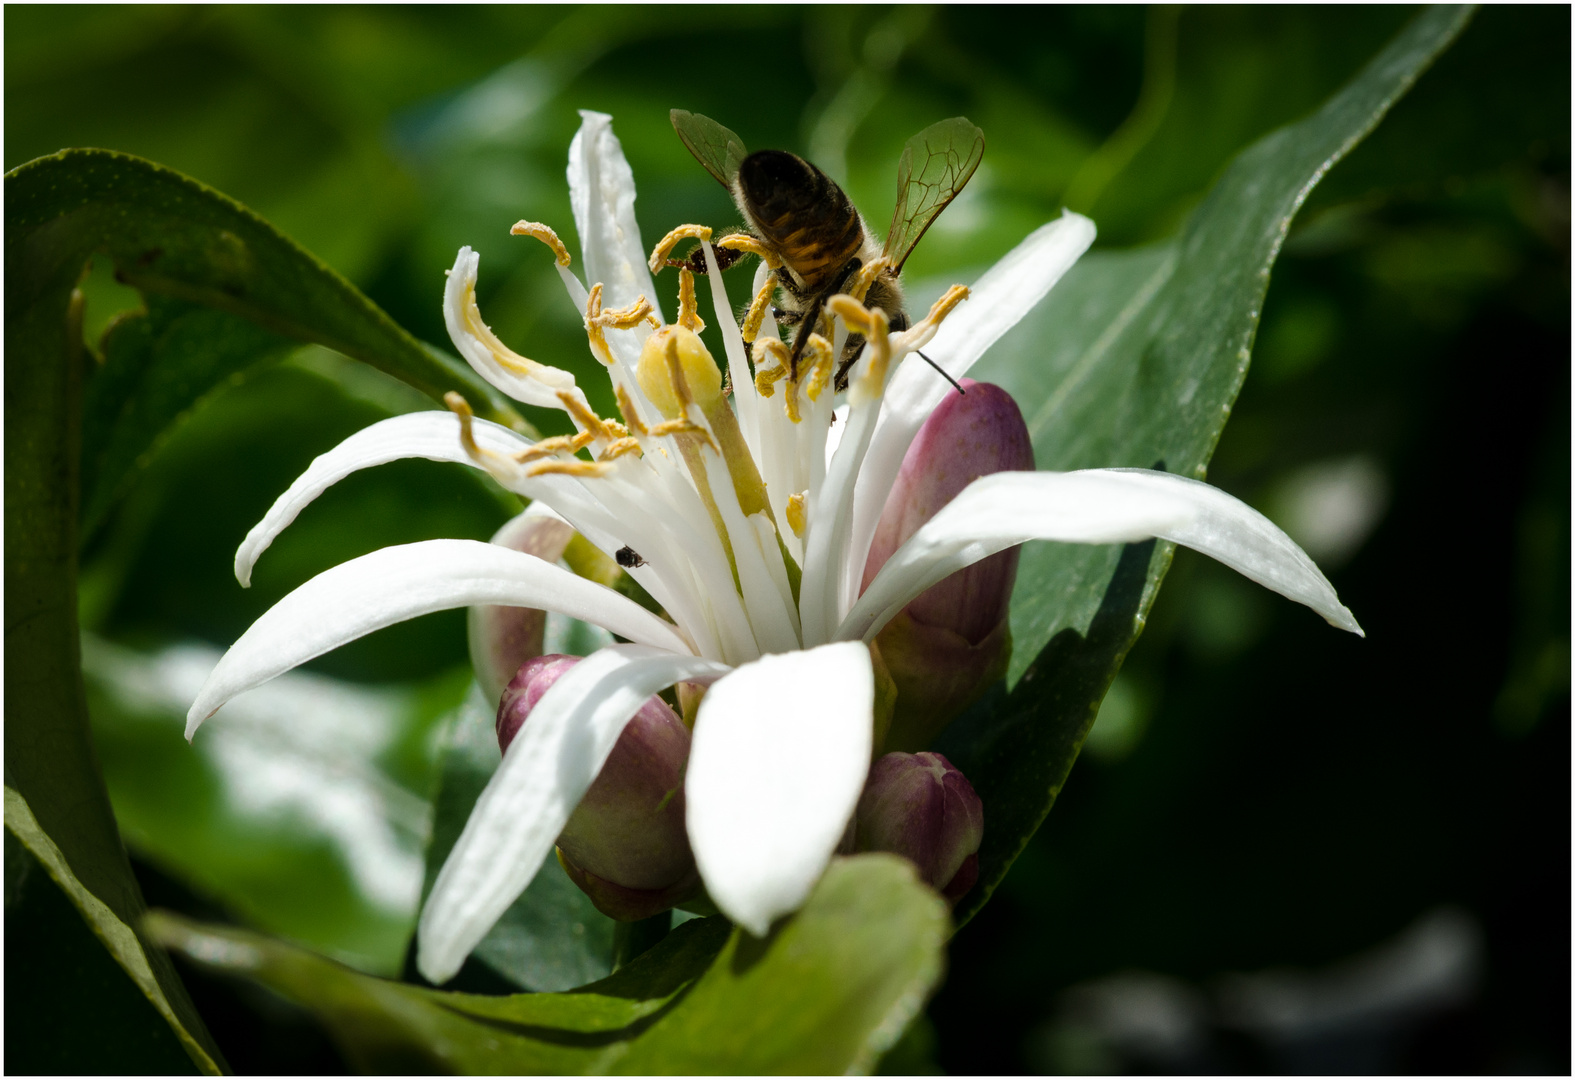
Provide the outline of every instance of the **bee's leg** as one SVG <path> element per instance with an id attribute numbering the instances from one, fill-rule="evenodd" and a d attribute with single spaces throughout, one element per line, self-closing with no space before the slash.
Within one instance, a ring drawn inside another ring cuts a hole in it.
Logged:
<path id="1" fill-rule="evenodd" d="M 772 311 L 773 317 L 778 324 L 784 326 L 796 326 L 803 320 L 803 311 L 785 309 L 774 305 Z"/>
<path id="2" fill-rule="evenodd" d="M 705 257 L 704 246 L 700 245 L 695 248 L 685 260 L 668 260 L 668 265 L 686 267 L 694 273 L 703 276 L 708 274 L 708 268 Z M 722 247 L 714 247 L 713 250 L 719 271 L 726 271 L 740 260 L 748 252 Z"/>
<path id="3" fill-rule="evenodd" d="M 847 390 L 849 381 L 849 372 L 864 344 L 864 336 L 857 334 L 850 334 L 843 351 L 834 379 L 834 388 L 836 392 L 843 392 Z"/>
<path id="4" fill-rule="evenodd" d="M 772 273 L 778 285 L 790 296 L 801 304 L 806 304 L 814 295 L 795 281 L 792 275 L 782 270 L 777 270 Z"/>

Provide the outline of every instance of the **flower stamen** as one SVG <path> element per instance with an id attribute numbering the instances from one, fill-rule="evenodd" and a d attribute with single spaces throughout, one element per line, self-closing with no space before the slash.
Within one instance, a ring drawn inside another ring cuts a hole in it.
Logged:
<path id="1" fill-rule="evenodd" d="M 602 309 L 603 283 L 595 283 L 586 297 L 585 326 L 592 354 L 606 367 L 612 368 L 615 363 L 605 336 L 605 329 L 610 328 L 624 330 L 632 329 L 648 318 L 655 320 L 653 308 L 643 294 L 624 309 Z"/>
<path id="2" fill-rule="evenodd" d="M 862 303 L 879 275 L 889 272 L 891 265 L 890 260 L 884 256 L 880 256 L 861 268 L 847 289 L 847 294 Z"/>
<path id="3" fill-rule="evenodd" d="M 562 453 L 575 454 L 595 440 L 591 432 L 583 432 L 574 436 L 555 436 L 544 439 L 513 455 L 513 459 L 516 463 L 523 464 Z"/>
<path id="4" fill-rule="evenodd" d="M 570 415 L 595 442 L 609 442 L 628 434 L 623 430 L 615 430 L 584 403 L 563 392 L 559 392 L 558 396 L 565 409 Z"/>
<path id="5" fill-rule="evenodd" d="M 695 239 L 703 241 L 710 241 L 713 231 L 710 227 L 693 224 L 686 224 L 674 228 L 655 246 L 649 261 L 649 269 L 654 274 L 658 272 L 664 264 L 667 256 L 678 243 L 685 239 Z"/>
<path id="6" fill-rule="evenodd" d="M 802 539 L 805 533 L 807 525 L 807 490 L 790 495 L 786 505 L 786 517 L 788 525 L 796 536 Z"/>
<path id="7" fill-rule="evenodd" d="M 531 237 L 543 243 L 553 251 L 558 266 L 568 268 L 571 264 L 571 257 L 566 247 L 553 229 L 542 223 L 520 220 L 510 229 L 511 235 L 522 235 Z"/>
<path id="8" fill-rule="evenodd" d="M 969 298 L 970 291 L 967 286 L 955 285 L 933 303 L 925 318 L 905 332 L 902 338 L 902 348 L 906 351 L 916 351 L 930 341 L 944 320 L 958 304 Z"/>
<path id="9" fill-rule="evenodd" d="M 759 334 L 765 315 L 769 309 L 772 298 L 777 287 L 775 277 L 768 276 L 765 282 L 754 298 L 741 326 L 741 336 L 746 345 L 753 344 Z"/>
<path id="10" fill-rule="evenodd" d="M 532 478 L 545 475 L 558 474 L 581 478 L 596 478 L 605 476 L 611 471 L 612 465 L 601 462 L 591 462 L 577 459 L 571 460 L 552 459 L 538 462 L 525 470 L 526 478 Z"/>
<path id="11" fill-rule="evenodd" d="M 754 343 L 755 379 L 756 391 L 763 397 L 773 397 L 775 383 L 789 377 L 791 356 L 786 346 L 779 340 L 772 338 L 758 340 Z M 765 366 L 768 359 L 775 362 L 771 367 Z"/>
<path id="12" fill-rule="evenodd" d="M 609 462 L 630 453 L 643 453 L 637 438 L 631 437 L 623 437 L 612 442 L 607 447 L 597 458 L 597 462 Z"/>
<path id="13" fill-rule="evenodd" d="M 771 250 L 750 234 L 741 232 L 725 236 L 716 242 L 715 246 L 759 256 L 771 271 L 779 270 L 783 265 L 781 259 Z"/>
<path id="14" fill-rule="evenodd" d="M 680 286 L 678 324 L 691 331 L 699 333 L 705 329 L 705 323 L 698 314 L 695 287 L 695 275 L 687 266 L 680 269 Z"/>
<path id="15" fill-rule="evenodd" d="M 827 300 L 826 309 L 841 317 L 851 332 L 863 335 L 866 339 L 865 354 L 867 358 L 864 369 L 852 386 L 849 401 L 856 406 L 879 397 L 884 391 L 891 354 L 888 317 L 880 308 L 870 309 L 847 294 L 838 294 Z"/>

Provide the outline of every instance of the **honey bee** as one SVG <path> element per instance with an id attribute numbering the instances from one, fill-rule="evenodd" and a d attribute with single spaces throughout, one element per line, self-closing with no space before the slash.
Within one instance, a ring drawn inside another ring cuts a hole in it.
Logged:
<path id="1" fill-rule="evenodd" d="M 909 140 L 899 160 L 896 208 L 883 245 L 879 243 L 842 189 L 826 173 L 797 155 L 773 149 L 748 153 L 738 135 L 706 116 L 675 109 L 669 115 L 680 138 L 703 167 L 729 190 L 752 235 L 783 264 L 773 275 L 783 301 L 773 312 L 779 324 L 796 327 L 789 366 L 794 379 L 808 338 L 820 322 L 825 302 L 848 285 L 861 268 L 883 256 L 888 262 L 869 289 L 865 303 L 884 310 L 894 331 L 909 327 L 900 280 L 901 268 L 927 229 L 967 183 L 981 162 L 984 146 L 983 131 L 960 116 L 931 125 Z M 853 334 L 844 346 L 834 384 L 839 392 L 847 387 L 847 373 L 864 342 Z M 736 262 L 742 253 L 721 247 L 714 250 L 721 270 Z M 682 265 L 706 274 L 703 252 L 697 251 Z"/>

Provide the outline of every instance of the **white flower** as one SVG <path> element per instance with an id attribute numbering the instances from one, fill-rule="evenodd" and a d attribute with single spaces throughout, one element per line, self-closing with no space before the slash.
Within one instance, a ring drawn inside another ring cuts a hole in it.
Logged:
<path id="1" fill-rule="evenodd" d="M 531 444 L 510 430 L 457 412 L 408 414 L 371 426 L 315 460 L 246 538 L 235 557 L 238 580 L 305 505 L 349 472 L 402 457 L 421 457 L 482 467 L 512 491 L 549 506 L 610 556 L 628 547 L 643 561 L 629 571 L 673 620 L 538 558 L 476 541 L 438 540 L 383 549 L 319 574 L 263 615 L 228 651 L 189 711 L 188 736 L 229 698 L 374 629 L 435 610 L 488 603 L 547 609 L 595 622 L 632 643 L 604 648 L 563 676 L 542 699 L 508 750 L 436 882 L 419 924 L 419 968 L 435 983 L 446 979 L 533 877 L 630 718 L 648 696 L 680 681 L 712 683 L 696 718 L 686 783 L 687 829 L 707 892 L 721 910 L 756 935 L 801 904 L 833 854 L 858 799 L 872 752 L 873 675 L 866 643 L 914 596 L 957 569 L 1030 538 L 1105 544 L 1160 537 L 1201 550 L 1350 630 L 1361 632 L 1317 567 L 1282 532 L 1246 505 L 1198 481 L 1141 470 L 995 474 L 973 483 L 899 549 L 861 597 L 856 591 L 882 507 L 911 439 L 949 386 L 924 365 L 902 362 L 920 347 L 955 378 L 1037 303 L 1094 240 L 1093 223 L 1071 212 L 1033 232 L 970 291 L 955 289 L 910 330 L 888 334 L 883 317 L 848 297 L 837 301 L 830 347 L 806 353 L 797 384 L 788 382 L 778 333 L 767 312 L 755 343 L 755 372 L 708 242 L 709 281 L 733 390 L 731 405 L 705 372 L 716 368 L 688 329 L 700 323 L 686 271 L 679 322 L 662 325 L 633 209 L 634 181 L 607 116 L 588 112 L 570 150 L 569 185 L 591 289 L 576 277 L 551 230 L 523 223 L 514 229 L 555 245 L 561 276 L 619 396 L 622 423 L 596 418 L 570 374 L 511 353 L 482 322 L 473 297 L 479 256 L 465 247 L 449 274 L 444 309 L 455 347 L 485 379 L 522 402 L 567 410 L 580 434 Z M 868 338 L 835 425 L 830 371 L 851 327 Z"/>

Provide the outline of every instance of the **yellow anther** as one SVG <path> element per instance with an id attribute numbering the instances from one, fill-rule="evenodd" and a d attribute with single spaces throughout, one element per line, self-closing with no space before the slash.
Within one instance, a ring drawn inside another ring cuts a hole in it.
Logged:
<path id="1" fill-rule="evenodd" d="M 653 274 L 658 272 L 674 246 L 684 239 L 697 239 L 703 241 L 709 241 L 712 235 L 712 228 L 700 225 L 687 224 L 679 226 L 668 233 L 654 248 L 649 263 L 649 269 Z"/>
<path id="2" fill-rule="evenodd" d="M 592 441 L 592 437 L 587 432 L 574 436 L 556 436 L 543 439 L 512 456 L 517 463 L 523 464 L 564 453 L 574 454 Z"/>
<path id="3" fill-rule="evenodd" d="M 608 462 L 631 453 L 637 453 L 641 452 L 638 440 L 631 437 L 626 437 L 615 440 L 596 458 L 600 462 Z"/>
<path id="4" fill-rule="evenodd" d="M 595 282 L 589 291 L 586 302 L 585 325 L 590 349 L 596 359 L 606 367 L 611 368 L 615 363 L 606 340 L 604 326 L 602 322 L 602 303 L 603 285 Z"/>
<path id="5" fill-rule="evenodd" d="M 868 335 L 872 319 L 872 312 L 859 300 L 847 294 L 838 294 L 829 297 L 824 307 L 828 312 L 841 317 L 852 333 Z"/>
<path id="6" fill-rule="evenodd" d="M 768 338 L 755 341 L 753 347 L 753 358 L 756 372 L 755 379 L 756 390 L 763 397 L 773 396 L 775 383 L 788 375 L 790 354 L 785 345 L 777 339 Z M 771 367 L 766 366 L 768 360 L 775 361 Z"/>
<path id="7" fill-rule="evenodd" d="M 799 381 L 790 378 L 786 384 L 784 405 L 787 417 L 791 422 L 796 424 L 802 422 L 802 417 L 799 407 Z"/>
<path id="8" fill-rule="evenodd" d="M 716 242 L 716 246 L 759 256 L 771 270 L 775 271 L 782 266 L 782 261 L 774 252 L 763 244 L 755 237 L 747 233 L 735 233 L 723 237 Z"/>
<path id="9" fill-rule="evenodd" d="M 471 458 L 479 462 L 483 455 L 473 436 L 472 421 L 473 413 L 465 398 L 457 392 L 449 391 L 444 396 L 445 405 L 458 416 L 460 421 L 462 445 Z"/>
<path id="10" fill-rule="evenodd" d="M 560 474 L 583 478 L 591 478 L 604 476 L 611 470 L 611 466 L 604 463 L 579 460 L 568 460 L 554 459 L 539 462 L 526 468 L 526 477 L 533 477 L 551 474 Z"/>
<path id="11" fill-rule="evenodd" d="M 934 331 L 958 304 L 969 298 L 970 292 L 968 287 L 961 285 L 954 285 L 932 305 L 924 320 L 912 329 L 917 330 L 921 327 Z"/>
<path id="12" fill-rule="evenodd" d="M 809 337 L 803 357 L 808 366 L 809 374 L 805 384 L 805 391 L 810 401 L 815 401 L 828 383 L 834 370 L 833 355 L 830 343 L 818 333 Z"/>
<path id="13" fill-rule="evenodd" d="M 625 386 L 620 384 L 615 387 L 615 395 L 619 410 L 628 431 L 632 432 L 636 436 L 643 436 L 648 434 L 648 430 L 641 420 L 632 398 Z"/>
<path id="14" fill-rule="evenodd" d="M 577 421 L 587 434 L 597 441 L 610 441 L 616 437 L 608 428 L 605 422 L 592 411 L 587 405 L 565 392 L 560 391 L 557 396 L 567 412 Z"/>
<path id="15" fill-rule="evenodd" d="M 802 539 L 805 533 L 807 522 L 807 491 L 793 494 L 789 497 L 786 507 L 786 516 L 788 525 L 796 536 Z"/>
<path id="16" fill-rule="evenodd" d="M 680 286 L 678 324 L 695 333 L 704 331 L 705 324 L 698 314 L 695 290 L 695 276 L 692 271 L 685 267 L 680 269 Z"/>
<path id="17" fill-rule="evenodd" d="M 727 407 L 722 394 L 722 379 L 717 364 L 696 333 L 680 325 L 671 325 L 662 328 L 648 337 L 642 349 L 636 372 L 641 388 L 664 417 L 670 419 L 687 417 L 689 404 L 698 404 L 703 412 L 709 414 L 718 407 Z"/>
<path id="18" fill-rule="evenodd" d="M 714 450 L 719 451 L 714 441 L 704 427 L 684 419 L 677 419 L 662 422 L 650 428 L 648 434 L 652 437 L 662 437 L 685 434 L 697 436 Z"/>
<path id="19" fill-rule="evenodd" d="M 554 253 L 558 266 L 569 267 L 572 260 L 567 249 L 554 230 L 545 224 L 521 220 L 511 228 L 511 234 L 529 236 L 547 245 Z"/>
<path id="20" fill-rule="evenodd" d="M 602 309 L 603 284 L 597 282 L 588 293 L 586 305 L 585 325 L 592 354 L 605 366 L 612 367 L 614 363 L 605 335 L 605 329 L 612 328 L 625 330 L 634 328 L 648 317 L 653 317 L 653 310 L 648 300 L 642 295 L 624 309 Z"/>
<path id="21" fill-rule="evenodd" d="M 747 313 L 741 328 L 741 333 L 745 344 L 752 344 L 758 336 L 760 329 L 776 288 L 775 279 L 768 277 L 762 288 L 758 291 Z"/>
<path id="22" fill-rule="evenodd" d="M 867 341 L 865 369 L 852 388 L 850 402 L 857 405 L 878 397 L 884 392 L 887 370 L 891 356 L 888 319 L 883 311 L 876 309 L 869 312 L 869 325 L 865 335 Z"/>
<path id="23" fill-rule="evenodd" d="M 776 366 L 758 371 L 755 377 L 755 384 L 757 392 L 763 397 L 772 397 L 775 391 L 774 383 L 786 377 L 788 373 L 786 366 Z"/>
<path id="24" fill-rule="evenodd" d="M 599 326 L 623 330 L 633 329 L 654 314 L 654 309 L 644 295 L 640 295 L 634 302 L 624 308 L 600 310 L 594 319 Z M 596 287 L 599 291 L 602 287 L 599 282 Z"/>
<path id="25" fill-rule="evenodd" d="M 859 271 L 847 289 L 847 294 L 862 303 L 878 276 L 889 271 L 891 264 L 887 257 L 881 256 L 873 260 Z"/>

